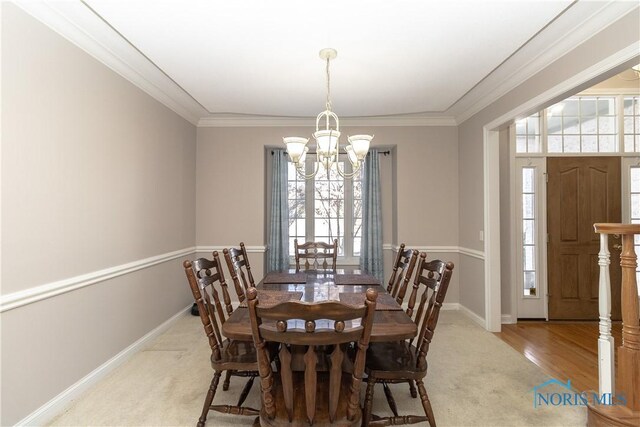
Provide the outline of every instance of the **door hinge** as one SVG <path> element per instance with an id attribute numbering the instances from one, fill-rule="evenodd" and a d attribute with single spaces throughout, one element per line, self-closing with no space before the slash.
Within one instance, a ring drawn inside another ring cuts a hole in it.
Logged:
<path id="1" fill-rule="evenodd" d="M 548 173 L 545 172 L 544 174 L 545 176 L 545 182 L 548 183 L 549 181 L 549 177 Z"/>
<path id="2" fill-rule="evenodd" d="M 548 244 L 550 240 L 550 236 L 549 233 L 547 233 L 546 237 L 546 241 Z"/>

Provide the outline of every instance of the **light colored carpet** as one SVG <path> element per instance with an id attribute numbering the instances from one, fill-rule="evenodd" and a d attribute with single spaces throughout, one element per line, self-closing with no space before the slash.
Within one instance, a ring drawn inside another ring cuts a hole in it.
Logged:
<path id="1" fill-rule="evenodd" d="M 586 407 L 551 407 L 533 408 L 533 387 L 549 379 L 540 369 L 506 344 L 471 321 L 461 313 L 448 311 L 442 313 L 429 355 L 429 373 L 425 381 L 438 426 L 584 426 L 586 422 Z M 50 425 L 61 426 L 83 425 L 104 426 L 196 425 L 212 375 L 209 360 L 210 353 L 199 318 L 186 315 L 144 351 L 137 354 L 77 400 L 62 414 L 53 420 Z M 423 414 L 419 399 L 411 399 L 406 383 L 391 386 L 401 413 Z M 254 417 L 229 416 L 210 412 L 207 426 L 251 426 Z M 244 383 L 244 379 L 233 377 L 229 391 L 224 392 L 220 383 L 214 403 L 233 403 Z M 390 414 L 381 386 L 376 386 L 374 413 L 381 415 Z M 259 407 L 259 383 L 257 379 L 247 401 L 250 406 Z"/>

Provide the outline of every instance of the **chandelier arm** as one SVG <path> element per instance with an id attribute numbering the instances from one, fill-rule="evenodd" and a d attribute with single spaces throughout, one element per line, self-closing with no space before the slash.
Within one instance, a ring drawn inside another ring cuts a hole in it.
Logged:
<path id="1" fill-rule="evenodd" d="M 353 178 L 355 176 L 359 173 L 362 168 L 362 163 L 363 165 L 364 161 L 358 161 L 358 165 L 357 163 L 356 168 L 351 173 L 347 173 L 343 171 L 345 170 L 340 170 L 339 163 L 336 163 L 336 169 L 339 175 L 344 178 L 349 179 Z"/>
<path id="2" fill-rule="evenodd" d="M 319 170 L 319 164 L 317 161 L 313 172 L 309 174 L 305 174 L 301 171 L 304 167 L 304 166 L 300 168 L 296 166 L 296 171 L 299 177 L 305 179 L 305 180 L 315 177 Z"/>

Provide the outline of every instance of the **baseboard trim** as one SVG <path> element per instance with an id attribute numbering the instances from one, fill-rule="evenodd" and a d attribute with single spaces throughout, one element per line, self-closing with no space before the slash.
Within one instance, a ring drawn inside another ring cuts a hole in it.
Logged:
<path id="1" fill-rule="evenodd" d="M 484 329 L 486 329 L 486 324 L 485 319 L 480 316 L 468 308 L 461 304 L 459 304 L 459 310 L 476 323 Z"/>
<path id="2" fill-rule="evenodd" d="M 108 280 L 162 263 L 188 255 L 193 254 L 196 250 L 195 246 L 175 251 L 100 270 L 77 276 L 41 285 L 21 291 L 15 292 L 0 296 L 0 313 L 56 296 L 65 293 Z"/>
<path id="3" fill-rule="evenodd" d="M 102 379 L 108 374 L 121 365 L 132 356 L 143 349 L 149 341 L 157 337 L 167 330 L 182 317 L 188 315 L 192 305 L 189 305 L 123 350 L 75 383 L 16 424 L 17 426 L 30 425 L 43 425 L 48 422 L 64 410 L 76 399 L 83 393 Z"/>
<path id="4" fill-rule="evenodd" d="M 515 324 L 517 323 L 517 319 L 513 319 L 512 315 L 508 314 L 508 315 L 503 314 L 502 316 L 501 314 L 501 324 Z"/>

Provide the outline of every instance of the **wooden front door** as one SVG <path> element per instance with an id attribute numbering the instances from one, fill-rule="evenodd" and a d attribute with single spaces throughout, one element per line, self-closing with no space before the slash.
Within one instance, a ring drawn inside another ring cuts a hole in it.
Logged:
<path id="1" fill-rule="evenodd" d="M 549 319 L 598 319 L 598 291 L 599 269 L 598 261 L 599 243 L 599 235 L 594 232 L 593 224 L 599 222 L 621 222 L 621 192 L 620 157 L 560 157 L 547 159 L 548 182 L 547 187 L 548 255 Z M 612 319 L 620 319 L 620 288 L 621 278 L 619 241 L 610 235 L 609 248 L 611 253 Z"/>

